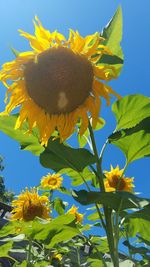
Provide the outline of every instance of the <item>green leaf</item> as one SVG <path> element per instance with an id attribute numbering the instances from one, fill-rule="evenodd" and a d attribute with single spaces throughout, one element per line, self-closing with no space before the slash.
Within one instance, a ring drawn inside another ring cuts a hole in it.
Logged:
<path id="1" fill-rule="evenodd" d="M 72 185 L 74 186 L 78 186 L 84 183 L 84 179 L 87 183 L 87 181 L 94 179 L 95 175 L 87 168 L 89 167 L 85 167 L 81 172 L 74 170 L 70 168 L 66 168 L 61 170 L 60 173 L 63 174 L 67 175 L 68 176 L 72 179 Z"/>
<path id="2" fill-rule="evenodd" d="M 16 115 L 4 116 L 0 116 L 0 130 L 6 134 L 10 137 L 14 139 L 20 143 L 21 149 L 28 150 L 32 152 L 33 154 L 38 156 L 39 155 L 44 151 L 44 147 L 41 146 L 39 142 L 37 130 L 35 129 L 30 135 L 26 133 L 28 129 L 28 124 L 26 123 L 24 123 L 21 130 L 19 129 L 14 129 L 16 123 L 17 117 L 18 119 L 18 114 L 14 114 Z"/>
<path id="3" fill-rule="evenodd" d="M 23 262 L 15 265 L 15 267 L 27 267 L 27 263 L 28 265 L 27 261 L 24 260 Z"/>
<path id="4" fill-rule="evenodd" d="M 113 66 L 117 72 L 117 76 L 119 76 L 120 73 L 123 65 L 123 54 L 122 49 L 120 45 L 120 43 L 122 39 L 122 10 L 120 6 L 119 6 L 115 14 L 111 20 L 103 30 L 102 34 L 101 35 L 105 40 L 101 43 L 104 45 L 105 45 L 112 51 L 113 55 L 106 55 L 104 54 L 97 63 L 98 64 L 114 65 Z"/>
<path id="5" fill-rule="evenodd" d="M 89 257 L 88 260 L 89 264 L 90 262 L 90 267 L 103 267 L 104 266 L 102 261 L 99 259 L 100 260 Z"/>
<path id="6" fill-rule="evenodd" d="M 1 239 L 1 241 L 6 242 L 11 241 L 15 242 L 19 242 L 25 239 L 25 235 L 24 234 L 20 234 L 18 235 L 13 237 L 9 237 Z"/>
<path id="7" fill-rule="evenodd" d="M 88 128 L 84 133 L 83 135 L 78 134 L 78 139 L 79 147 L 82 148 L 87 144 L 89 135 L 90 135 L 89 130 Z"/>
<path id="8" fill-rule="evenodd" d="M 102 34 L 101 36 L 105 38 L 104 44 L 107 45 L 108 48 L 116 55 L 121 57 L 122 59 L 122 50 L 120 46 L 120 43 L 122 39 L 122 10 L 120 6 L 119 6 L 116 12 L 111 20 L 104 29 Z"/>
<path id="9" fill-rule="evenodd" d="M 115 210 L 120 210 L 135 208 L 141 208 L 149 204 L 150 203 L 149 199 L 146 199 L 138 197 L 136 195 L 126 192 L 105 192 L 103 193 L 94 191 L 88 192 L 86 190 L 82 190 L 78 191 L 74 190 L 72 194 L 73 198 L 78 202 L 83 205 L 87 205 L 91 204 L 98 203 L 105 205 Z"/>
<path id="10" fill-rule="evenodd" d="M 128 215 L 125 218 L 125 222 L 129 236 L 133 236 L 134 237 L 138 234 L 140 234 L 142 238 L 147 239 L 145 240 L 150 241 L 150 205 L 148 205 L 141 210 Z"/>
<path id="11" fill-rule="evenodd" d="M 49 267 L 53 265 L 49 265 L 50 264 L 46 261 L 40 261 L 33 264 L 35 265 L 33 266 L 38 267 L 48 267 L 49 266 Z M 25 266 L 27 266 L 26 264 Z"/>
<path id="12" fill-rule="evenodd" d="M 5 244 L 0 246 L 0 256 L 4 256 L 2 257 L 8 256 L 8 253 L 12 247 L 13 243 L 14 242 L 9 242 Z"/>
<path id="13" fill-rule="evenodd" d="M 82 171 L 88 164 L 92 164 L 96 161 L 94 156 L 87 150 L 82 148 L 78 149 L 75 149 L 65 145 L 59 142 L 61 141 L 57 140 L 54 140 L 56 141 L 49 140 L 48 145 L 45 150 L 40 156 L 40 162 L 43 167 L 48 168 L 55 170 L 56 172 L 61 170 L 62 169 L 66 168 L 70 168 L 77 171 L 82 172 Z"/>
<path id="14" fill-rule="evenodd" d="M 135 160 L 136 160 L 150 155 L 150 116 L 142 121 L 136 126 L 133 128 L 122 131 L 112 134 L 109 138 L 109 142 L 115 145 L 121 149 L 124 153 L 126 157 L 127 161 L 127 165 Z"/>
<path id="15" fill-rule="evenodd" d="M 64 205 L 62 200 L 58 197 L 54 199 L 53 207 L 57 212 L 60 216 L 61 215 L 64 214 L 65 209 L 65 205 Z"/>
<path id="16" fill-rule="evenodd" d="M 150 116 L 150 98 L 147 97 L 143 95 L 137 94 L 133 95 L 130 95 L 126 96 L 119 100 L 115 102 L 112 106 L 112 110 L 114 113 L 117 121 L 117 125 L 116 130 L 125 129 L 133 127 L 143 120 L 145 118 Z"/>
<path id="17" fill-rule="evenodd" d="M 99 216 L 98 212 L 95 212 L 93 213 L 88 216 L 87 215 L 87 219 L 92 221 L 99 220 Z"/>
<path id="18" fill-rule="evenodd" d="M 128 267 L 126 266 L 130 267 L 134 267 L 135 265 L 135 263 L 133 261 L 129 260 L 124 260 L 126 261 L 123 261 L 120 263 L 119 264 L 120 267 Z"/>
<path id="19" fill-rule="evenodd" d="M 81 234 L 79 230 L 77 228 L 68 226 L 64 226 L 60 231 L 53 235 L 53 236 L 50 241 L 48 246 L 46 247 L 53 248 L 54 246 L 54 245 L 58 244 L 58 243 L 67 241 L 74 237 L 75 236 Z"/>

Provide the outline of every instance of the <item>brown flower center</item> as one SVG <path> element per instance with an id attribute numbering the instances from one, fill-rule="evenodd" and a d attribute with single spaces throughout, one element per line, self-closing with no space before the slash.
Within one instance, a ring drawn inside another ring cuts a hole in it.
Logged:
<path id="1" fill-rule="evenodd" d="M 56 185 L 57 184 L 57 180 L 55 178 L 51 178 L 48 182 L 49 185 Z"/>
<path id="2" fill-rule="evenodd" d="M 41 204 L 40 203 L 38 204 L 37 205 L 29 201 L 30 202 L 25 203 L 24 207 L 23 208 L 23 218 L 25 221 L 29 221 L 34 219 L 37 216 L 41 218 L 43 214 L 43 208 Z"/>
<path id="3" fill-rule="evenodd" d="M 119 189 L 117 190 L 122 191 L 124 189 L 125 185 L 125 183 L 123 179 L 120 179 L 118 175 L 113 175 L 111 179 L 109 181 L 109 185 L 114 188 Z"/>
<path id="4" fill-rule="evenodd" d="M 35 60 L 28 62 L 25 66 L 24 74 L 27 91 L 29 95 L 34 101 L 40 107 L 50 114 L 68 113 L 74 110 L 82 104 L 86 99 L 92 91 L 93 75 L 93 69 L 91 64 L 88 59 L 81 55 L 76 54 L 69 49 L 62 47 L 57 48 L 51 48 L 39 54 Z"/>

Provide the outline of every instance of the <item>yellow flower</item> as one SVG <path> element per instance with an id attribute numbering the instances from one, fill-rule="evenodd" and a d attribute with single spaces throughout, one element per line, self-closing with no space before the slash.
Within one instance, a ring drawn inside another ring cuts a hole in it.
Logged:
<path id="1" fill-rule="evenodd" d="M 109 80 L 117 77 L 116 72 L 113 66 L 104 64 L 97 63 L 103 54 L 111 54 L 108 48 L 101 44 L 103 38 L 96 32 L 95 34 L 83 37 L 76 31 L 70 30 L 68 41 L 62 34 L 56 32 L 50 32 L 44 28 L 36 16 L 34 21 L 35 31 L 35 36 L 20 30 L 21 36 L 27 38 L 33 51 L 23 52 L 18 55 L 15 60 L 4 64 L 0 73 L 0 79 L 8 89 L 6 95 L 5 102 L 10 97 L 3 114 L 7 115 L 16 107 L 21 106 L 20 113 L 15 126 L 16 129 L 21 127 L 24 121 L 28 121 L 30 133 L 35 126 L 39 129 L 40 139 L 42 145 L 46 145 L 50 137 L 57 129 L 61 141 L 67 139 L 74 131 L 75 126 L 80 118 L 81 124 L 79 134 L 82 135 L 88 127 L 88 115 L 90 112 L 92 119 L 92 125 L 94 129 L 98 121 L 101 102 L 100 97 L 104 97 L 109 105 L 110 103 L 110 94 L 116 95 L 119 99 L 119 95 L 112 90 L 108 85 L 102 83 L 100 80 Z"/>
<path id="2" fill-rule="evenodd" d="M 59 261 L 63 260 L 62 259 L 62 254 L 55 252 L 52 256 L 51 258 L 52 260 L 55 259 Z"/>
<path id="3" fill-rule="evenodd" d="M 45 196 L 39 196 L 37 190 L 35 189 L 31 189 L 31 193 L 26 187 L 26 190 L 24 191 L 19 195 L 17 200 L 13 200 L 12 202 L 12 206 L 14 207 L 12 211 L 12 215 L 11 219 L 13 220 L 17 220 L 17 219 L 25 221 L 29 221 L 34 220 L 35 217 L 37 216 L 41 218 L 46 219 L 50 218 L 49 214 L 50 210 L 48 206 L 49 202 L 48 198 Z"/>
<path id="4" fill-rule="evenodd" d="M 76 219 L 76 221 L 81 223 L 83 219 L 83 217 L 84 215 L 80 213 L 78 213 L 78 208 L 77 207 L 73 205 L 68 211 L 69 214 L 71 214 L 75 215 Z"/>
<path id="5" fill-rule="evenodd" d="M 47 175 L 42 177 L 41 184 L 42 187 L 47 189 L 54 190 L 60 188 L 62 184 L 63 178 L 61 178 L 59 173 L 56 174 L 52 174 L 52 176 L 49 172 Z"/>
<path id="6" fill-rule="evenodd" d="M 123 169 L 119 169 L 119 167 L 117 164 L 116 168 L 113 168 L 111 165 L 111 170 L 109 172 L 107 171 L 104 172 L 106 179 L 104 181 L 105 188 L 106 192 L 112 192 L 117 190 L 119 191 L 123 191 L 132 192 L 133 190 L 134 185 L 132 183 L 134 179 L 132 178 L 128 178 L 123 175 L 124 176 L 120 179 L 121 175 L 122 177 Z"/>

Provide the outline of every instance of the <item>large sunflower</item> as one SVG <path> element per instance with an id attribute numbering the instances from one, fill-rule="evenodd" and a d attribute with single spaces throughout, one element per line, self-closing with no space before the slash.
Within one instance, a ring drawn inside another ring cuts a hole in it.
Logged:
<path id="1" fill-rule="evenodd" d="M 20 128 L 23 122 L 27 119 L 30 133 L 35 126 L 39 129 L 40 137 L 40 141 L 45 145 L 50 137 L 56 129 L 62 142 L 73 133 L 76 123 L 80 118 L 81 124 L 79 134 L 82 135 L 88 126 L 88 113 L 90 113 L 93 121 L 92 126 L 95 127 L 98 121 L 99 112 L 101 103 L 100 97 L 104 97 L 109 105 L 110 103 L 110 94 L 118 95 L 108 86 L 99 80 L 107 81 L 116 77 L 116 73 L 111 65 L 96 64 L 103 54 L 111 54 L 108 48 L 100 43 L 104 40 L 96 33 L 83 38 L 77 31 L 70 30 L 70 32 L 68 40 L 61 34 L 56 31 L 52 33 L 45 29 L 37 17 L 35 17 L 34 25 L 35 27 L 35 36 L 20 30 L 21 35 L 29 40 L 32 51 L 20 53 L 15 60 L 4 64 L 0 73 L 0 79 L 8 89 L 6 95 L 6 102 L 10 93 L 10 99 L 3 114 L 8 114 L 17 106 L 21 105 L 20 113 L 15 127 Z"/>
<path id="2" fill-rule="evenodd" d="M 19 195 L 17 200 L 13 200 L 12 202 L 12 206 L 14 207 L 12 211 L 12 215 L 11 219 L 13 220 L 17 220 L 17 219 L 25 221 L 30 221 L 34 219 L 37 216 L 44 219 L 49 219 L 50 217 L 49 212 L 50 214 L 50 210 L 48 206 L 49 202 L 48 197 L 44 196 L 39 196 L 37 190 L 33 188 L 30 192 L 27 188 L 26 191 L 24 191 Z"/>
<path id="3" fill-rule="evenodd" d="M 111 165 L 111 170 L 109 171 L 104 171 L 104 172 L 106 179 L 104 180 L 105 190 L 107 192 L 112 192 L 117 190 L 118 191 L 122 191 L 133 192 L 133 186 L 134 188 L 133 181 L 135 179 L 126 177 L 123 175 L 122 177 L 123 171 L 123 169 L 120 169 L 118 165 L 114 169 Z"/>

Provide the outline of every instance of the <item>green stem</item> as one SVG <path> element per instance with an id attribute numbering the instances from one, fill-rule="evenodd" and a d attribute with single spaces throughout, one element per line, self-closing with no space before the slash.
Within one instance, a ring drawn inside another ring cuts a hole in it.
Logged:
<path id="1" fill-rule="evenodd" d="M 115 214 L 115 218 L 114 231 L 115 235 L 114 236 L 114 240 L 115 254 L 117 258 L 119 258 L 118 255 L 118 249 L 119 235 L 119 214 L 118 210 Z M 119 265 L 119 262 L 118 263 Z"/>
<path id="2" fill-rule="evenodd" d="M 98 206 L 99 205 L 95 203 L 96 209 L 99 215 L 100 220 L 102 225 L 105 230 L 106 230 L 106 228 L 102 215 L 100 210 Z M 80 175 L 84 182 L 89 192 L 91 191 L 89 186 L 85 179 L 81 174 L 80 172 Z"/>
<path id="3" fill-rule="evenodd" d="M 108 207 L 104 205 L 104 207 L 103 205 L 105 217 L 106 223 L 106 233 L 109 247 L 110 253 L 114 266 L 115 267 L 119 267 L 119 261 L 117 256 L 115 252 L 115 247 L 114 240 L 113 229 L 111 220 L 111 216 L 112 210 Z M 103 154 L 105 149 L 108 142 L 108 139 L 105 143 L 103 147 L 99 158 L 95 140 L 95 139 L 92 127 L 89 120 L 89 128 L 90 136 L 93 148 L 93 150 L 96 160 L 97 176 L 99 183 L 99 185 L 101 192 L 105 192 L 105 189 L 103 180 L 103 176 L 102 167 L 101 168 Z"/>
<path id="4" fill-rule="evenodd" d="M 31 267 L 32 265 L 31 261 L 32 259 L 32 251 L 31 253 L 32 247 L 32 240 L 33 239 L 29 238 L 29 244 L 27 256 L 27 267 Z"/>

